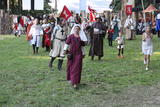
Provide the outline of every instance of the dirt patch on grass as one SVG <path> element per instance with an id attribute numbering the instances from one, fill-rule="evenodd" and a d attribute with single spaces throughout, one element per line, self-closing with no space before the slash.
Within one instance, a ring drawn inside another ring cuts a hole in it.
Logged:
<path id="1" fill-rule="evenodd" d="M 126 88 L 119 93 L 107 93 L 102 95 L 93 94 L 93 95 L 89 97 L 88 102 L 87 100 L 83 102 L 77 102 L 77 103 L 72 105 L 72 107 L 105 107 L 160 107 L 160 82 L 159 84 L 151 86 L 130 86 Z"/>

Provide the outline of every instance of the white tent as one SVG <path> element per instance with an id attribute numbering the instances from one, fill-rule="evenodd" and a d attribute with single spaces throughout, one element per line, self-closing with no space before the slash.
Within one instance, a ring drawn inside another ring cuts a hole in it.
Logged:
<path id="1" fill-rule="evenodd" d="M 44 8 L 44 0 L 34 0 L 34 10 L 43 10 Z M 22 0 L 22 9 L 25 10 L 31 10 L 31 6 L 32 4 L 31 0 Z"/>
<path id="2" fill-rule="evenodd" d="M 103 12 L 105 10 L 111 10 L 109 7 L 110 4 L 112 0 L 57 0 L 58 3 L 57 4 L 58 12 L 61 12 L 62 9 L 65 4 L 70 10 L 73 10 L 79 13 L 81 10 L 84 10 L 88 12 L 88 6 L 92 6 L 90 7 L 94 9 L 98 12 Z M 54 4 L 55 0 L 51 0 L 52 3 L 51 4 L 52 7 L 54 8 L 55 5 Z"/>

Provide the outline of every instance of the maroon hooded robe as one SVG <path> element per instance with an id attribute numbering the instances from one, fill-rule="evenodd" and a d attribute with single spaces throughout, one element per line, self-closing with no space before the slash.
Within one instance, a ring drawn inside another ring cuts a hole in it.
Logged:
<path id="1" fill-rule="evenodd" d="M 72 85 L 75 84 L 79 84 L 81 79 L 82 63 L 83 56 L 82 53 L 82 46 L 83 46 L 86 44 L 82 41 L 81 41 L 80 37 L 75 37 L 73 33 L 72 35 L 71 35 L 67 38 L 66 45 L 67 43 L 70 47 L 69 50 L 68 54 L 69 53 L 73 56 L 72 59 L 68 59 L 67 66 L 67 80 L 70 81 L 71 81 Z"/>

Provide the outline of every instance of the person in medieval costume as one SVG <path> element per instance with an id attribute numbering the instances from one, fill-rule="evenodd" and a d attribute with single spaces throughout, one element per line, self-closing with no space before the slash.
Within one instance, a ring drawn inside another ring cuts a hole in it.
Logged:
<path id="1" fill-rule="evenodd" d="M 109 46 L 111 46 L 112 48 L 113 44 L 112 46 L 113 38 L 112 40 L 114 31 L 110 25 L 109 28 L 107 30 L 108 36 L 107 37 Z"/>
<path id="2" fill-rule="evenodd" d="M 75 18 L 75 23 L 77 24 L 81 24 L 82 22 L 82 21 L 80 16 L 77 12 Z"/>
<path id="3" fill-rule="evenodd" d="M 73 27 L 75 23 L 75 19 L 73 15 L 73 12 L 71 10 L 72 16 L 70 17 L 69 18 L 67 22 L 68 26 L 68 32 L 71 32 L 71 30 Z"/>
<path id="4" fill-rule="evenodd" d="M 39 48 L 41 43 L 40 44 L 40 39 L 41 37 L 39 36 L 43 35 L 43 30 L 41 26 L 39 25 L 39 21 L 37 17 L 34 21 L 29 33 L 30 38 L 31 38 L 30 42 L 33 48 L 33 54 L 38 53 Z"/>
<path id="5" fill-rule="evenodd" d="M 13 26 L 13 32 L 16 37 L 18 33 L 18 23 L 14 23 Z"/>
<path id="6" fill-rule="evenodd" d="M 52 65 L 53 61 L 57 58 L 55 57 L 60 57 L 60 59 L 58 61 L 58 70 L 61 71 L 61 69 L 63 62 L 64 55 L 63 52 L 64 47 L 67 36 L 67 27 L 65 25 L 66 23 L 64 19 L 59 19 L 56 26 L 55 27 L 52 34 L 51 39 L 52 41 L 53 39 L 53 48 L 50 52 L 50 55 L 51 59 L 49 63 L 49 67 L 52 68 Z"/>
<path id="7" fill-rule="evenodd" d="M 153 41 L 152 43 L 153 36 L 151 32 L 151 30 L 150 25 L 149 27 L 147 24 L 146 29 L 142 36 L 142 52 L 144 55 L 144 64 L 146 68 L 146 70 L 150 70 L 149 69 L 150 58 L 153 53 Z"/>
<path id="8" fill-rule="evenodd" d="M 101 19 L 102 19 L 102 23 L 106 26 L 108 27 L 106 28 L 110 27 L 108 25 L 108 21 L 105 15 L 106 14 L 102 14 Z"/>
<path id="9" fill-rule="evenodd" d="M 26 40 L 28 41 L 32 39 L 30 35 L 29 34 L 31 28 L 33 24 L 33 21 L 30 16 L 28 19 L 26 31 Z"/>
<path id="10" fill-rule="evenodd" d="M 131 40 L 135 38 L 135 31 L 136 23 L 134 19 L 129 15 L 125 22 L 124 28 L 125 26 L 126 30 L 126 38 L 127 40 Z"/>
<path id="11" fill-rule="evenodd" d="M 158 36 L 160 39 L 160 13 L 159 13 L 156 18 L 156 31 L 158 32 Z"/>
<path id="12" fill-rule="evenodd" d="M 121 33 L 120 31 L 119 33 L 119 37 L 118 37 L 114 40 L 117 41 L 118 47 L 117 45 L 118 53 L 118 58 L 124 58 L 124 48 L 125 42 L 124 38 Z"/>
<path id="13" fill-rule="evenodd" d="M 114 41 L 119 35 L 119 33 L 121 29 L 121 22 L 117 15 L 115 15 L 113 19 L 112 17 L 111 25 L 114 30 L 113 39 Z"/>
<path id="14" fill-rule="evenodd" d="M 17 18 L 18 22 L 17 32 L 18 30 L 17 34 L 20 38 L 21 34 L 22 36 L 24 24 L 24 20 L 23 20 L 22 16 L 20 16 Z"/>
<path id="15" fill-rule="evenodd" d="M 94 57 L 95 55 L 99 57 L 98 58 L 100 61 L 102 56 L 103 58 L 103 40 L 105 36 L 106 32 L 106 26 L 103 26 L 105 25 L 101 23 L 101 19 L 99 15 L 97 15 L 96 18 L 96 22 L 92 24 L 91 29 L 92 27 L 91 40 L 91 45 L 89 53 L 89 56 L 91 56 L 91 59 L 94 60 Z"/>
<path id="16" fill-rule="evenodd" d="M 89 25 L 88 19 L 86 18 L 84 18 L 82 24 L 81 25 L 82 29 L 84 32 L 87 38 L 88 42 L 87 44 L 90 44 L 90 34 L 88 29 Z"/>
<path id="17" fill-rule="evenodd" d="M 22 25 L 19 23 L 18 24 L 18 28 L 17 26 L 18 33 L 17 34 L 19 38 L 22 34 L 23 30 L 23 29 Z"/>
<path id="18" fill-rule="evenodd" d="M 66 41 L 66 43 L 64 49 L 64 54 L 67 54 L 68 61 L 67 62 L 67 79 L 73 86 L 73 88 L 77 89 L 78 84 L 80 84 L 81 79 L 82 65 L 82 61 L 84 57 L 84 52 L 83 48 L 85 45 L 86 36 L 84 35 L 83 31 L 80 26 L 81 25 L 78 24 L 74 25 L 74 26 L 71 31 L 71 35 L 69 35 Z"/>
<path id="19" fill-rule="evenodd" d="M 136 33 L 140 35 L 144 33 L 142 32 L 145 32 L 145 27 L 143 19 L 141 19 L 138 21 L 137 28 L 138 32 Z"/>
<path id="20" fill-rule="evenodd" d="M 50 22 L 49 24 L 46 18 L 45 20 L 44 18 L 42 26 L 44 33 L 42 43 L 42 47 L 46 47 L 46 51 L 50 51 L 51 41 L 51 34 L 50 33 L 52 29 Z"/>

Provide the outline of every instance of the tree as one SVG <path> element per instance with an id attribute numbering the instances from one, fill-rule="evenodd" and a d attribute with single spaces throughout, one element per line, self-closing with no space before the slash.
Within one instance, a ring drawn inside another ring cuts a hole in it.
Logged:
<path id="1" fill-rule="evenodd" d="M 115 12 L 117 12 L 121 10 L 121 6 L 122 4 L 121 0 L 112 0 L 111 5 L 110 3 L 110 8 Z"/>

